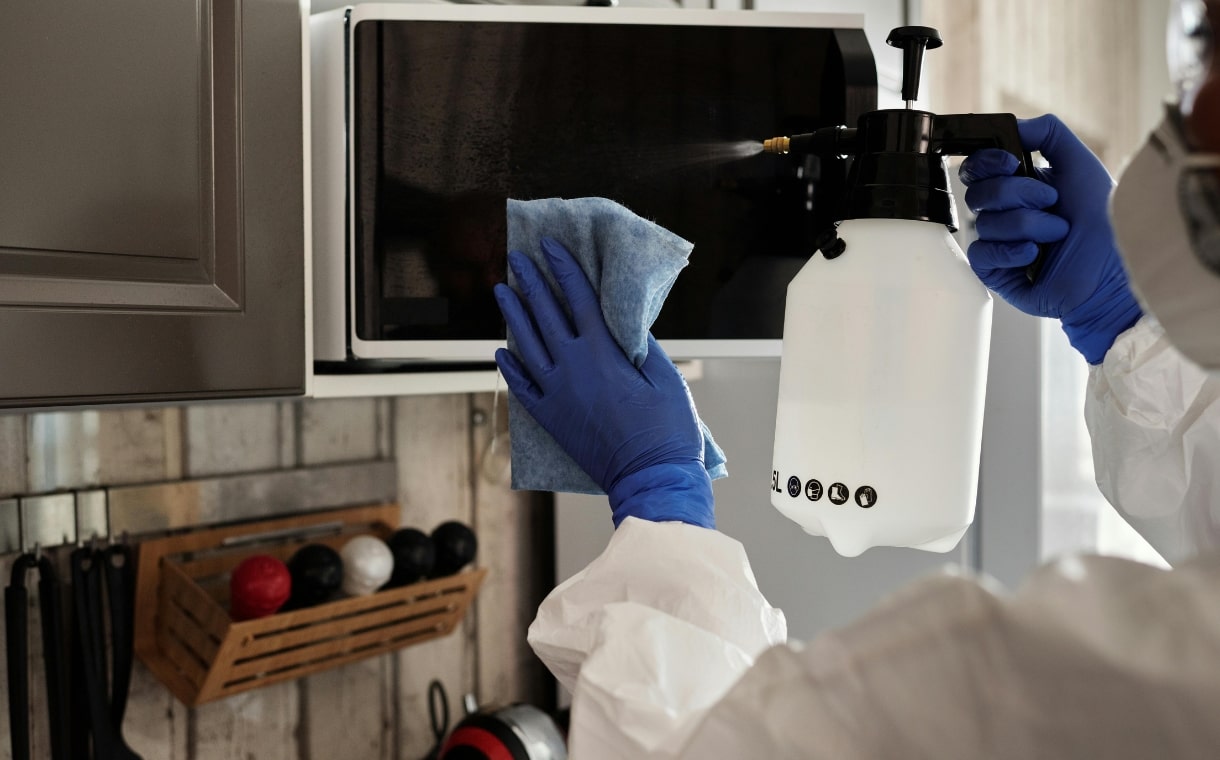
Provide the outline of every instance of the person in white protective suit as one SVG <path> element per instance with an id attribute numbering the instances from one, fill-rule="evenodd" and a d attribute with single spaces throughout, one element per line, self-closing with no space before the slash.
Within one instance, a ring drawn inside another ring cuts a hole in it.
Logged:
<path id="1" fill-rule="evenodd" d="M 1026 312 L 1060 319 L 1069 339 L 1091 364 L 1086 409 L 1098 482 L 1105 495 L 1174 567 L 1169 571 L 1106 556 L 1064 559 L 1039 569 L 1013 595 L 991 587 L 986 580 L 945 573 L 914 583 L 853 624 L 803 644 L 786 641 L 785 617 L 760 594 L 741 545 L 714 529 L 711 485 L 702 462 L 702 441 L 688 388 L 655 341 L 640 369 L 628 361 L 606 330 L 596 297 L 572 256 L 555 241 L 542 241 L 547 261 L 569 304 L 570 318 L 527 257 L 509 254 L 520 292 L 497 285 L 496 296 L 518 348 L 495 357 L 514 395 L 608 494 L 617 529 L 604 554 L 546 598 L 529 632 L 530 644 L 574 697 L 569 744 L 575 758 L 1220 758 L 1220 373 L 1220 162 L 1220 66 L 1211 55 L 1211 30 L 1220 20 L 1220 0 L 1181 3 L 1189 45 L 1180 98 L 1115 185 L 1098 160 L 1056 117 L 1020 122 L 1022 141 L 1051 164 L 1036 179 L 1012 176 L 1016 161 L 1001 151 L 980 151 L 962 163 L 967 204 L 978 213 L 979 240 L 969 250 L 970 265 L 988 286 Z M 1047 252 L 1042 273 L 1032 286 L 1024 276 L 1040 242 Z"/>

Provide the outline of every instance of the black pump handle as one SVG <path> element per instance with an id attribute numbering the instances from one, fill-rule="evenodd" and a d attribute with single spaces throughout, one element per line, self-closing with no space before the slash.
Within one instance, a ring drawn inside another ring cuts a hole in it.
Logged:
<path id="1" fill-rule="evenodd" d="M 923 57 L 926 50 L 938 49 L 943 43 L 938 31 L 934 28 L 919 26 L 908 26 L 892 29 L 886 41 L 889 45 L 903 50 L 903 69 L 902 98 L 906 101 L 917 101 L 921 74 Z"/>
<path id="2" fill-rule="evenodd" d="M 1016 173 L 1021 176 L 1032 176 L 1032 159 L 1021 143 L 1015 115 L 1006 113 L 991 114 L 956 114 L 935 116 L 931 143 L 932 151 L 946 155 L 967 155 L 977 150 L 990 147 L 1003 149 L 1013 154 L 1020 162 Z"/>
<path id="3" fill-rule="evenodd" d="M 945 155 L 966 155 L 983 148 L 1000 148 L 1014 155 L 1018 159 L 1017 176 L 1036 177 L 1031 154 L 1022 146 L 1015 115 L 1006 113 L 992 114 L 969 114 L 939 115 L 935 117 L 931 145 L 933 151 Z M 1035 259 L 1026 269 L 1026 276 L 1031 283 L 1036 280 L 1044 263 L 1045 247 L 1039 243 L 1039 251 Z"/>

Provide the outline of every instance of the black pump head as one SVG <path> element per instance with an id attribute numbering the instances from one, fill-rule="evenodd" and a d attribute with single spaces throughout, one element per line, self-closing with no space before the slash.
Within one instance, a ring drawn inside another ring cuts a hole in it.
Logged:
<path id="1" fill-rule="evenodd" d="M 852 158 L 847 191 L 839 219 L 882 218 L 910 219 L 944 224 L 955 231 L 957 218 L 946 167 L 945 156 L 966 154 L 983 147 L 1004 148 L 1019 158 L 1018 173 L 1028 176 L 1033 167 L 1029 155 L 1021 146 L 1015 118 L 1010 114 L 969 114 L 939 115 L 909 108 L 871 111 L 862 115 L 854 128 L 840 126 L 821 129 L 811 133 L 765 141 L 765 152 L 801 154 Z M 917 96 L 923 52 L 943 45 L 938 30 L 928 27 L 901 27 L 893 30 L 886 42 L 904 51 L 903 98 L 911 102 Z"/>
<path id="2" fill-rule="evenodd" d="M 1016 118 L 1011 114 L 961 114 L 939 115 L 910 108 L 917 95 L 924 51 L 937 48 L 943 44 L 938 31 L 929 27 L 902 27 L 892 30 L 886 43 L 904 50 L 903 98 L 907 101 L 908 109 L 877 110 L 861 115 L 855 128 L 843 126 L 828 127 L 809 133 L 765 140 L 763 152 L 781 154 L 810 154 L 851 159 L 847 190 L 838 219 L 903 219 L 927 221 L 946 225 L 956 232 L 957 218 L 946 166 L 946 155 L 966 155 L 978 149 L 992 147 L 1007 150 L 1018 159 L 1017 175 L 1033 177 L 1033 162 L 1021 143 Z M 1027 271 L 1031 281 L 1036 278 L 1042 255 Z"/>
<path id="3" fill-rule="evenodd" d="M 908 26 L 893 29 L 885 42 L 891 46 L 902 49 L 904 54 L 903 69 L 902 99 L 909 102 L 917 100 L 919 88 L 924 52 L 941 47 L 943 43 L 938 31 L 932 27 Z"/>

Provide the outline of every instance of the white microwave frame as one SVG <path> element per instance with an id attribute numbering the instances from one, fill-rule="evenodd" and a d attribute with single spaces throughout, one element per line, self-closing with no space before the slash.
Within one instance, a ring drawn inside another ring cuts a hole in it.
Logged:
<path id="1" fill-rule="evenodd" d="M 313 15 L 310 20 L 312 167 L 314 360 L 322 363 L 354 360 L 397 361 L 489 362 L 505 341 L 473 339 L 365 340 L 356 335 L 356 300 L 354 271 L 355 229 L 347 220 L 356 218 L 354 188 L 354 136 L 347 123 L 354 110 L 354 75 L 346 60 L 356 26 L 363 21 L 382 20 L 751 27 L 863 29 L 863 14 L 544 6 L 474 5 L 412 2 L 361 4 Z M 779 358 L 782 341 L 778 339 L 729 338 L 721 339 L 661 339 L 662 348 L 675 360 L 714 358 Z"/>

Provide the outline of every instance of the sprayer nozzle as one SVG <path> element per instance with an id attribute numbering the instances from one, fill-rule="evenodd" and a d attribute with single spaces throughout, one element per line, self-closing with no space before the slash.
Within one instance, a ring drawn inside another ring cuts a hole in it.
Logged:
<path id="1" fill-rule="evenodd" d="M 764 140 L 763 145 L 763 152 L 775 154 L 788 154 L 790 151 L 790 138 L 786 136 L 782 136 Z"/>

